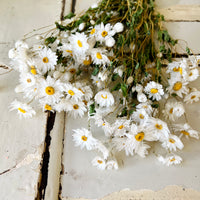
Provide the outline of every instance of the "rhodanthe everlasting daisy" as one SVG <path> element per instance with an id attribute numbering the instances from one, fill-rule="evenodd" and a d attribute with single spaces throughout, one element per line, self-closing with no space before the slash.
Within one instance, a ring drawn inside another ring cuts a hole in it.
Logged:
<path id="1" fill-rule="evenodd" d="M 89 48 L 89 44 L 87 42 L 87 37 L 84 33 L 80 33 L 76 32 L 76 33 L 71 35 L 69 38 L 70 44 L 72 45 L 72 49 L 73 53 L 77 56 L 77 58 L 81 59 L 83 58 L 84 60 L 86 52 Z"/>
<path id="2" fill-rule="evenodd" d="M 41 101 L 49 102 L 50 104 L 54 103 L 53 104 L 60 101 L 60 99 L 63 95 L 62 90 L 63 92 L 63 87 L 62 83 L 58 80 L 55 80 L 49 76 L 45 79 L 40 79 L 39 84 L 39 96 Z"/>
<path id="3" fill-rule="evenodd" d="M 163 113 L 165 117 L 170 119 L 170 120 L 174 121 L 180 117 L 185 113 L 185 110 L 182 102 L 172 101 L 168 101 L 165 106 L 165 110 L 164 108 Z"/>
<path id="4" fill-rule="evenodd" d="M 182 158 L 180 156 L 174 155 L 170 155 L 172 156 L 168 156 L 164 158 L 163 156 L 159 156 L 158 159 L 162 164 L 167 165 L 167 166 L 180 164 L 182 162 Z"/>
<path id="5" fill-rule="evenodd" d="M 113 105 L 114 103 L 114 98 L 112 94 L 107 90 L 103 90 L 99 92 L 95 95 L 95 102 L 101 106 L 102 107 L 109 107 Z"/>
<path id="6" fill-rule="evenodd" d="M 28 105 L 24 103 L 22 103 L 16 100 L 15 100 L 11 103 L 10 107 L 10 111 L 15 110 L 19 111 L 17 113 L 19 114 L 20 118 L 24 117 L 25 118 L 30 118 L 34 115 L 36 114 L 36 113 L 31 106 Z"/>
<path id="7" fill-rule="evenodd" d="M 180 138 L 175 135 L 170 134 L 169 137 L 169 138 L 164 141 L 163 140 L 162 146 L 165 148 L 170 150 L 170 151 L 174 150 L 172 151 L 176 151 L 177 148 L 181 150 L 181 148 L 182 150 L 184 146 L 180 139 Z"/>
<path id="8" fill-rule="evenodd" d="M 116 120 L 114 124 L 112 126 L 114 130 L 114 134 L 115 136 L 119 136 L 120 137 L 125 135 L 126 133 L 130 128 L 129 129 L 130 125 L 130 120 L 124 119 L 120 119 Z"/>
<path id="9" fill-rule="evenodd" d="M 56 63 L 57 65 L 57 57 L 55 53 L 55 51 L 54 53 L 51 49 L 44 47 L 46 48 L 44 48 L 39 51 L 38 52 L 37 66 L 38 70 L 44 74 L 48 71 L 56 69 L 55 68 Z"/>
<path id="10" fill-rule="evenodd" d="M 106 161 L 102 158 L 98 156 L 96 157 L 92 160 L 92 165 L 96 167 L 101 170 L 105 170 L 106 168 Z"/>
<path id="11" fill-rule="evenodd" d="M 74 132 L 72 136 L 73 138 L 74 143 L 75 141 L 75 146 L 80 146 L 81 149 L 86 148 L 88 150 L 96 149 L 95 148 L 96 144 L 98 141 L 92 136 L 91 132 L 84 128 L 80 129 L 76 129 L 72 131 Z"/>
<path id="12" fill-rule="evenodd" d="M 199 101 L 200 97 L 200 91 L 193 91 L 191 92 L 185 96 L 184 101 L 184 102 L 192 104 L 190 103 L 193 103 Z"/>
<path id="13" fill-rule="evenodd" d="M 136 109 L 136 112 L 135 110 L 131 116 L 131 119 L 137 123 L 141 124 L 145 122 L 149 117 L 145 109 L 141 108 L 142 109 Z"/>
<path id="14" fill-rule="evenodd" d="M 199 132 L 191 128 L 191 126 L 187 123 L 183 124 L 176 124 L 174 125 L 174 129 L 176 132 L 182 134 L 179 136 L 185 136 L 187 138 L 192 137 L 198 139 L 199 139 Z"/>
<path id="15" fill-rule="evenodd" d="M 189 70 L 186 77 L 186 81 L 187 81 L 191 82 L 196 80 L 199 76 L 199 72 L 198 68 L 191 68 L 193 69 L 189 69 Z"/>
<path id="16" fill-rule="evenodd" d="M 153 81 L 151 81 L 151 83 L 150 81 L 144 89 L 144 92 L 148 94 L 149 98 L 153 98 L 152 99 L 157 101 L 161 100 L 162 96 L 164 95 L 164 91 L 161 84 L 157 83 Z"/>
<path id="17" fill-rule="evenodd" d="M 110 63 L 110 61 L 106 55 L 106 50 L 103 50 L 99 48 L 95 48 L 93 49 L 92 49 L 91 53 L 92 59 L 94 64 L 101 65 L 106 65 Z"/>

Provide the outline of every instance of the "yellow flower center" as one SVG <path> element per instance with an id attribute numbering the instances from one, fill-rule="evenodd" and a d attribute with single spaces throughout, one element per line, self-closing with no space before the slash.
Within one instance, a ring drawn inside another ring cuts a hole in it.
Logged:
<path id="1" fill-rule="evenodd" d="M 83 47 L 82 43 L 79 39 L 77 42 L 77 43 L 79 47 Z"/>
<path id="2" fill-rule="evenodd" d="M 108 32 L 106 31 L 104 31 L 101 33 L 102 37 L 106 37 L 108 34 Z"/>
<path id="3" fill-rule="evenodd" d="M 175 91 L 179 91 L 182 87 L 182 83 L 180 82 L 176 82 L 173 87 L 174 92 Z"/>
<path id="4" fill-rule="evenodd" d="M 97 84 L 99 81 L 96 81 Z"/>
<path id="5" fill-rule="evenodd" d="M 142 119 L 144 119 L 144 115 L 143 114 L 139 114 L 139 118 Z"/>
<path id="6" fill-rule="evenodd" d="M 104 99 L 107 99 L 107 95 L 104 96 L 102 93 L 101 97 Z"/>
<path id="7" fill-rule="evenodd" d="M 72 68 L 68 71 L 72 74 L 75 74 L 76 73 L 76 69 L 74 68 Z"/>
<path id="8" fill-rule="evenodd" d="M 151 91 L 152 94 L 154 94 L 158 93 L 158 89 L 154 88 L 152 88 Z"/>
<path id="9" fill-rule="evenodd" d="M 143 108 L 147 109 L 148 108 L 147 105 L 144 105 Z"/>
<path id="10" fill-rule="evenodd" d="M 135 139 L 140 142 L 141 141 L 144 139 L 144 132 L 142 132 L 138 133 L 136 136 L 135 134 Z"/>
<path id="11" fill-rule="evenodd" d="M 197 97 L 194 95 L 190 98 L 193 99 Z"/>
<path id="12" fill-rule="evenodd" d="M 38 74 L 37 73 L 36 69 L 34 68 L 32 68 L 30 72 L 34 75 Z"/>
<path id="13" fill-rule="evenodd" d="M 175 143 L 175 140 L 171 138 L 169 140 L 170 143 Z"/>
<path id="14" fill-rule="evenodd" d="M 44 63 L 48 63 L 49 61 L 50 60 L 46 57 L 44 57 L 43 60 Z"/>
<path id="15" fill-rule="evenodd" d="M 87 137 L 86 136 L 82 136 L 81 138 L 83 141 L 87 141 Z"/>
<path id="16" fill-rule="evenodd" d="M 173 68 L 174 73 L 175 72 L 179 72 L 182 76 L 182 68 L 181 67 L 175 68 L 177 67 Z"/>
<path id="17" fill-rule="evenodd" d="M 74 106 L 73 104 L 73 108 L 76 110 L 80 108 L 79 107 L 76 103 Z"/>
<path id="18" fill-rule="evenodd" d="M 169 112 L 171 115 L 173 112 L 173 108 L 171 108 Z"/>
<path id="19" fill-rule="evenodd" d="M 50 86 L 48 86 L 48 88 L 47 86 L 45 90 L 46 94 L 51 95 L 53 95 L 55 92 L 54 88 Z"/>
<path id="20" fill-rule="evenodd" d="M 185 135 L 190 135 L 187 131 L 183 130 L 180 132 Z"/>
<path id="21" fill-rule="evenodd" d="M 33 81 L 31 79 L 27 79 L 27 82 L 30 83 Z"/>
<path id="22" fill-rule="evenodd" d="M 119 129 L 123 129 L 124 127 L 124 125 L 121 125 L 117 128 Z"/>
<path id="23" fill-rule="evenodd" d="M 171 162 L 175 161 L 175 158 L 171 158 L 173 159 L 170 159 L 170 163 Z"/>
<path id="24" fill-rule="evenodd" d="M 67 52 L 72 54 L 72 50 L 64 50 Z"/>
<path id="25" fill-rule="evenodd" d="M 192 76 L 193 74 L 194 73 L 190 72 L 189 76 Z"/>
<path id="26" fill-rule="evenodd" d="M 52 107 L 50 105 L 46 104 L 44 108 L 46 109 L 44 110 L 50 110 L 48 111 L 52 110 Z"/>
<path id="27" fill-rule="evenodd" d="M 98 163 L 101 164 L 104 162 L 101 160 L 97 160 Z"/>
<path id="28" fill-rule="evenodd" d="M 91 57 L 90 57 L 82 62 L 84 63 L 82 64 L 86 65 L 86 66 L 91 64 L 92 62 Z"/>
<path id="29" fill-rule="evenodd" d="M 97 59 L 102 59 L 102 57 L 101 53 L 97 52 L 96 55 Z"/>
<path id="30" fill-rule="evenodd" d="M 96 30 L 93 28 L 90 33 L 92 36 L 94 34 Z"/>
<path id="31" fill-rule="evenodd" d="M 101 125 L 105 126 L 105 123 L 104 123 Z"/>
<path id="32" fill-rule="evenodd" d="M 68 90 L 68 94 L 72 96 L 76 95 L 75 94 L 72 90 Z"/>
<path id="33" fill-rule="evenodd" d="M 162 128 L 164 127 L 160 124 L 156 124 L 155 127 L 160 130 L 164 129 Z"/>
<path id="34" fill-rule="evenodd" d="M 27 113 L 26 112 L 24 109 L 20 108 L 18 108 L 19 111 L 23 113 Z"/>

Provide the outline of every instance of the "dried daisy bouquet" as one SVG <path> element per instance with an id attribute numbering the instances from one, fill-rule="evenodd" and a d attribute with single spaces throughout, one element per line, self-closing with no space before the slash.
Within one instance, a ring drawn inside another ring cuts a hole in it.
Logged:
<path id="1" fill-rule="evenodd" d="M 182 158 L 173 152 L 184 149 L 182 137 L 199 139 L 199 133 L 190 126 L 187 121 L 187 113 L 185 113 L 184 103 L 192 103 L 198 101 L 200 97 L 200 92 L 195 88 L 190 87 L 190 83 L 196 80 L 199 76 L 198 65 L 199 57 L 189 56 L 190 48 L 185 49 L 188 55 L 186 59 L 173 60 L 172 56 L 176 51 L 177 40 L 172 39 L 168 33 L 162 26 L 163 16 L 154 11 L 154 0 L 102 0 L 98 5 L 94 5 L 82 14 L 75 16 L 72 12 L 64 17 L 63 21 L 55 23 L 56 27 L 36 36 L 37 41 L 30 47 L 27 43 L 27 37 L 20 41 L 16 42 L 15 47 L 9 51 L 9 58 L 14 69 L 20 73 L 19 84 L 14 90 L 18 93 L 22 93 L 24 98 L 23 102 L 15 100 L 11 103 L 10 110 L 16 110 L 20 116 L 26 118 L 34 116 L 38 108 L 51 112 L 59 112 L 64 111 L 76 119 L 87 114 L 86 123 L 89 127 L 73 130 L 72 136 L 76 146 L 97 152 L 97 156 L 92 160 L 92 164 L 101 170 L 108 169 L 118 169 L 117 155 L 119 151 L 124 151 L 127 156 L 139 155 L 144 158 L 148 155 L 150 148 L 157 144 L 165 150 L 161 156 L 160 151 L 155 154 L 159 161 L 167 165 L 178 164 L 182 162 Z M 104 140 L 94 136 L 95 129 L 91 129 L 91 124 L 102 128 L 104 135 Z"/>

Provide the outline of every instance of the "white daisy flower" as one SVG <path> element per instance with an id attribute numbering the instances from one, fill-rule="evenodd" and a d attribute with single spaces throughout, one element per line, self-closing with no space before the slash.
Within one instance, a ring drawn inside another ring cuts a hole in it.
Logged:
<path id="1" fill-rule="evenodd" d="M 109 124 L 111 123 L 109 123 L 105 120 L 104 120 L 101 126 L 104 131 L 106 137 L 108 137 L 112 136 L 114 132 L 114 128 Z"/>
<path id="2" fill-rule="evenodd" d="M 105 40 L 115 35 L 116 32 L 114 31 L 112 26 L 110 25 L 112 24 L 106 24 L 105 27 L 103 23 L 99 24 L 101 25 L 96 25 L 94 29 L 95 30 L 92 30 L 90 34 L 95 31 L 95 36 L 97 41 L 101 41 L 99 42 L 101 43 L 105 42 Z"/>
<path id="3" fill-rule="evenodd" d="M 174 121 L 180 117 L 185 113 L 185 110 L 182 102 L 172 101 L 168 101 L 165 106 L 165 109 L 162 111 L 164 116 L 166 117 L 164 118 L 168 118 L 173 121 Z"/>
<path id="4" fill-rule="evenodd" d="M 42 49 L 38 52 L 37 67 L 40 72 L 44 74 L 48 71 L 56 69 L 55 68 L 56 63 L 57 65 L 57 57 L 55 52 L 54 52 L 50 49 L 45 47 L 45 48 Z"/>
<path id="5" fill-rule="evenodd" d="M 112 141 L 113 145 L 113 147 L 115 147 L 117 151 L 125 151 L 125 152 L 127 156 L 132 155 L 133 157 L 134 153 L 135 145 L 133 138 L 133 136 L 131 137 L 122 137 L 118 138 L 118 137 L 113 139 Z"/>
<path id="6" fill-rule="evenodd" d="M 114 98 L 112 94 L 107 90 L 102 90 L 98 92 L 95 96 L 95 101 L 98 105 L 99 104 L 100 107 L 105 107 L 103 106 L 108 107 L 109 107 L 113 105 L 114 103 Z"/>
<path id="7" fill-rule="evenodd" d="M 87 110 L 86 105 L 82 102 L 73 101 L 69 101 L 67 106 L 66 109 L 66 110 L 69 114 L 70 115 L 75 119 L 79 117 L 83 117 L 85 113 L 86 111 L 87 113 Z"/>
<path id="8" fill-rule="evenodd" d="M 109 78 L 110 72 L 108 70 L 104 70 L 98 73 L 98 77 L 101 81 L 105 81 Z"/>
<path id="9" fill-rule="evenodd" d="M 116 31 L 114 32 L 118 33 L 123 32 L 124 28 L 124 25 L 122 23 L 118 22 L 114 25 L 113 29 Z"/>
<path id="10" fill-rule="evenodd" d="M 147 98 L 145 94 L 143 93 L 138 93 L 137 96 L 137 100 L 141 103 L 145 103 L 147 100 Z"/>
<path id="11" fill-rule="evenodd" d="M 189 91 L 189 89 L 187 87 L 188 83 L 183 81 L 184 80 L 178 79 L 180 80 L 171 79 L 167 81 L 169 82 L 169 86 L 169 88 L 168 86 L 167 91 L 171 94 L 175 93 L 176 94 L 180 97 L 183 98 L 183 94 L 187 94 Z"/>
<path id="12" fill-rule="evenodd" d="M 71 99 L 78 102 L 78 101 L 82 100 L 83 95 L 84 95 L 81 90 L 78 89 L 71 84 L 64 84 L 63 89 L 63 91 L 67 94 L 66 98 L 69 99 Z"/>
<path id="13" fill-rule="evenodd" d="M 71 35 L 68 40 L 69 40 L 72 47 L 72 50 L 75 55 L 80 59 L 80 58 L 83 59 L 85 58 L 86 51 L 89 49 L 89 44 L 87 42 L 87 37 L 84 33 L 80 33 L 76 32 L 76 33 Z"/>
<path id="14" fill-rule="evenodd" d="M 162 164 L 167 165 L 167 166 L 180 164 L 182 162 L 182 158 L 180 156 L 174 155 L 170 155 L 172 156 L 168 156 L 164 158 L 163 156 L 159 156 L 158 159 Z"/>
<path id="15" fill-rule="evenodd" d="M 49 104 L 53 104 L 59 102 L 61 97 L 63 96 L 63 92 L 62 94 L 63 89 L 63 85 L 59 80 L 55 80 L 49 76 L 45 79 L 40 79 L 39 83 L 39 87 L 38 90 L 39 90 L 38 94 L 40 98 L 41 101 L 45 101 L 49 103 Z"/>
<path id="16" fill-rule="evenodd" d="M 121 137 L 122 136 L 126 135 L 126 133 L 130 128 L 129 129 L 130 125 L 130 120 L 124 119 L 117 119 L 113 125 L 112 126 L 114 130 L 114 135 L 117 136 Z"/>
<path id="17" fill-rule="evenodd" d="M 58 112 L 62 112 L 63 111 L 68 112 L 69 110 L 73 110 L 72 109 L 71 101 L 67 99 L 63 98 L 59 101 L 59 102 L 54 105 L 55 110 Z M 47 102 L 42 102 L 44 104 Z"/>
<path id="18" fill-rule="evenodd" d="M 192 92 L 186 95 L 184 99 L 184 102 L 188 103 L 186 104 L 190 103 L 191 104 L 195 102 L 199 101 L 200 97 L 200 91 L 192 91 Z"/>
<path id="19" fill-rule="evenodd" d="M 152 103 L 149 99 L 147 102 L 141 103 L 136 106 L 136 109 L 144 109 L 149 116 L 151 116 L 153 111 L 153 109 L 151 105 Z"/>
<path id="20" fill-rule="evenodd" d="M 41 109 L 42 107 L 43 112 L 47 111 L 54 112 L 55 112 L 55 105 L 52 104 L 51 106 L 48 102 L 41 101 L 40 104 Z"/>
<path id="21" fill-rule="evenodd" d="M 64 44 L 57 49 L 64 51 L 63 52 L 63 56 L 67 57 L 68 56 L 73 57 L 72 45 L 68 43 L 62 43 Z"/>
<path id="22" fill-rule="evenodd" d="M 22 85 L 26 88 L 27 87 L 31 87 L 35 85 L 36 81 L 35 77 L 31 74 L 29 73 L 21 73 L 20 76 L 19 80 Z"/>
<path id="23" fill-rule="evenodd" d="M 145 109 L 141 108 L 142 109 L 136 109 L 136 112 L 135 110 L 131 116 L 131 119 L 135 122 L 140 124 L 145 122 L 149 117 Z"/>
<path id="24" fill-rule="evenodd" d="M 75 146 L 80 146 L 81 149 L 86 148 L 88 150 L 90 150 L 95 149 L 95 148 L 97 141 L 92 135 L 91 132 L 84 128 L 80 129 L 76 129 L 72 131 L 74 132 L 72 136 L 73 138 L 74 143 L 75 141 Z"/>
<path id="25" fill-rule="evenodd" d="M 152 99 L 157 101 L 161 100 L 161 99 L 164 94 L 164 92 L 162 88 L 162 85 L 153 81 L 152 81 L 148 83 L 147 84 L 145 88 L 144 87 L 144 92 L 148 94 L 149 98 L 153 98 Z"/>
<path id="26" fill-rule="evenodd" d="M 75 87 L 83 93 L 83 97 L 86 101 L 90 101 L 93 96 L 93 92 L 90 86 L 85 84 L 86 83 L 76 82 L 74 85 Z"/>
<path id="27" fill-rule="evenodd" d="M 105 170 L 106 168 L 106 161 L 102 158 L 98 156 L 96 157 L 92 160 L 92 165 L 96 167 L 101 170 Z"/>
<path id="28" fill-rule="evenodd" d="M 92 58 L 94 64 L 99 65 L 105 65 L 110 64 L 110 62 L 109 58 L 105 55 L 106 51 L 107 50 L 103 50 L 99 48 L 95 48 L 91 50 L 91 54 Z"/>
<path id="29" fill-rule="evenodd" d="M 37 68 L 37 64 L 35 59 L 29 59 L 27 62 L 27 63 L 29 67 L 29 73 L 31 73 L 33 75 L 37 75 L 38 73 Z"/>
<path id="30" fill-rule="evenodd" d="M 118 170 L 119 166 L 118 168 L 118 164 L 116 160 L 110 160 L 108 161 L 107 161 L 106 165 L 106 169 L 111 170 L 113 169 Z"/>
<path id="31" fill-rule="evenodd" d="M 24 117 L 25 118 L 30 118 L 34 115 L 36 114 L 36 113 L 31 106 L 28 105 L 24 103 L 22 103 L 16 100 L 14 100 L 11 104 L 9 108 L 10 108 L 10 111 L 14 110 L 18 110 L 18 112 L 17 112 L 20 118 Z"/>
<path id="32" fill-rule="evenodd" d="M 142 93 L 143 91 L 143 86 L 140 84 L 136 84 L 136 92 L 138 93 Z"/>
<path id="33" fill-rule="evenodd" d="M 167 125 L 164 121 L 160 120 L 161 119 L 151 117 L 151 118 L 148 119 L 145 124 L 145 128 L 146 126 L 151 133 L 152 133 L 156 140 L 162 141 L 167 139 L 168 137 L 169 139 L 169 133 L 170 133 L 169 129 Z"/>
<path id="34" fill-rule="evenodd" d="M 163 142 L 162 144 L 163 148 L 168 149 L 171 151 L 173 150 L 174 151 L 178 150 L 177 149 L 177 148 L 181 150 L 181 148 L 182 150 L 184 146 L 180 139 L 176 135 L 170 134 L 168 139 L 164 141 Z"/>
<path id="35" fill-rule="evenodd" d="M 186 81 L 187 81 L 191 82 L 196 80 L 199 76 L 199 72 L 198 68 L 193 68 L 189 70 L 186 77 Z"/>
<path id="36" fill-rule="evenodd" d="M 187 138 L 189 138 L 189 136 L 194 138 L 199 139 L 199 132 L 191 128 L 191 126 L 187 123 L 183 124 L 176 124 L 174 125 L 174 129 L 175 131 L 180 133 L 181 135 L 180 134 L 181 138 L 184 134 L 186 137 Z"/>
<path id="37" fill-rule="evenodd" d="M 102 82 L 98 76 L 91 76 L 92 81 L 94 85 L 98 87 L 100 89 L 101 89 L 105 87 L 105 83 L 103 81 Z"/>

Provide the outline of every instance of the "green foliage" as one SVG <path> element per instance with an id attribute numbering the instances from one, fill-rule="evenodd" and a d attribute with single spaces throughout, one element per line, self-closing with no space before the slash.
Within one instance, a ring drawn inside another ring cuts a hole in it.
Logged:
<path id="1" fill-rule="evenodd" d="M 67 15 L 63 17 L 65 18 L 63 19 L 70 19 L 75 16 L 75 14 L 71 12 Z"/>
<path id="2" fill-rule="evenodd" d="M 95 103 L 94 103 L 90 105 L 89 108 L 89 112 L 90 116 L 92 116 L 96 113 L 95 108 Z"/>
<path id="3" fill-rule="evenodd" d="M 58 37 L 49 37 L 45 39 L 45 45 L 48 45 L 54 43 L 57 38 Z"/>
<path id="4" fill-rule="evenodd" d="M 96 76 L 99 72 L 99 66 L 97 64 L 94 68 L 93 72 L 92 73 L 93 76 Z"/>

